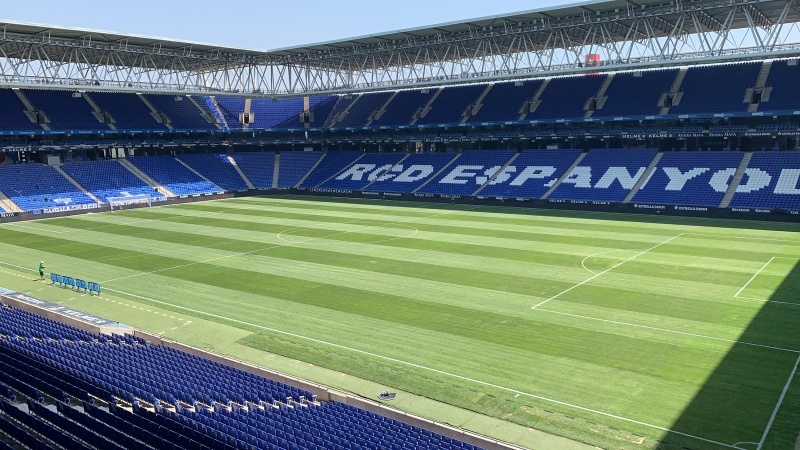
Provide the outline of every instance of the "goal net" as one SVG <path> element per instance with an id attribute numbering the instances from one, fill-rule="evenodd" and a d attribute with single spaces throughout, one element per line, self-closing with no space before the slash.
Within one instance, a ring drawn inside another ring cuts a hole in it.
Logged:
<path id="1" fill-rule="evenodd" d="M 146 194 L 140 194 L 136 195 L 132 195 L 116 197 L 107 197 L 108 202 L 110 206 L 111 211 L 113 211 L 127 205 L 145 205 L 149 207 L 153 205 L 152 204 L 153 198 Z"/>

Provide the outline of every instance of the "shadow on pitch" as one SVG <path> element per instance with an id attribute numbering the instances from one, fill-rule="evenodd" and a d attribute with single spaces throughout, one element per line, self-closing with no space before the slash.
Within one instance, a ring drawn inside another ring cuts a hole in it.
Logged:
<path id="1" fill-rule="evenodd" d="M 792 385 L 776 412 L 783 391 L 800 354 L 755 347 L 743 344 L 734 344 L 675 422 L 669 429 L 714 440 L 746 450 L 794 450 L 800 431 L 800 374 L 794 374 Z M 796 263 L 767 302 L 760 309 L 739 338 L 743 342 L 762 343 L 793 350 L 800 348 L 800 265 Z M 727 447 L 700 441 L 671 431 L 662 436 L 658 449 L 723 449 Z M 738 436 L 731 436 L 731 429 L 737 430 Z M 789 305 L 774 302 L 794 303 Z"/>

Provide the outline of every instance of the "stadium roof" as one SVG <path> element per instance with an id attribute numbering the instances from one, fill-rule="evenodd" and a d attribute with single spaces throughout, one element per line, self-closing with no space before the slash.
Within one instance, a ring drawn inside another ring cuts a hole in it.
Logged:
<path id="1" fill-rule="evenodd" d="M 0 21 L 0 85 L 58 88 L 62 86 L 86 86 L 91 89 L 127 89 L 139 91 L 210 92 L 233 95 L 291 96 L 314 92 L 347 92 L 516 77 L 544 76 L 593 70 L 617 70 L 750 59 L 800 56 L 800 0 L 604 0 L 578 3 L 394 31 L 339 40 L 270 50 L 241 49 L 202 43 L 94 30 Z M 599 62 L 600 68 L 585 67 L 590 60 Z"/>
<path id="2" fill-rule="evenodd" d="M 774 23 L 779 17 L 786 4 L 784 0 L 750 2 L 738 0 L 612 0 L 596 0 L 571 3 L 558 7 L 540 8 L 517 12 L 443 23 L 421 27 L 405 29 L 299 46 L 283 48 L 270 51 L 272 55 L 329 51 L 401 40 L 433 37 L 443 34 L 467 33 L 473 30 L 490 30 L 495 27 L 533 25 L 577 19 L 582 22 L 589 18 L 607 17 L 616 15 L 621 12 L 638 11 L 642 14 L 652 14 L 658 9 L 663 14 L 672 11 L 676 17 L 687 10 L 695 9 L 702 10 L 718 23 L 723 23 L 731 5 L 737 3 L 747 3 L 758 4 L 757 9 L 762 18 Z M 746 17 L 734 17 L 729 27 L 733 29 L 747 27 L 751 25 Z M 713 14 L 715 6 L 720 8 L 717 14 Z M 669 34 L 665 29 L 660 35 Z M 794 21 L 800 21 L 800 17 L 794 17 Z M 625 20 L 622 16 L 618 20 Z"/>
<path id="3" fill-rule="evenodd" d="M 322 42 L 268 50 L 244 49 L 197 42 L 88 29 L 62 27 L 0 20 L 3 40 L 11 40 L 15 37 L 36 37 L 44 42 L 61 40 L 78 41 L 121 49 L 136 47 L 156 48 L 169 52 L 219 55 L 224 54 L 261 59 L 343 50 L 392 42 L 431 38 L 445 34 L 452 35 L 471 32 L 475 30 L 490 31 L 494 28 L 516 27 L 574 20 L 584 22 L 588 19 L 607 17 L 639 10 L 641 15 L 654 14 L 657 9 L 662 17 L 672 11 L 676 16 L 688 10 L 697 9 L 708 15 L 708 19 L 721 24 L 725 22 L 731 3 L 750 3 L 754 5 L 756 19 L 765 25 L 777 21 L 786 4 L 785 0 L 759 0 L 755 1 L 725 0 L 596 0 L 568 4 L 558 7 L 550 7 L 456 21 Z M 729 24 L 729 29 L 744 28 L 751 25 L 747 17 L 737 16 Z M 787 17 L 787 22 L 800 21 L 800 16 Z M 662 29 L 660 35 L 668 35 L 668 29 Z M 719 7 L 719 14 L 714 14 L 714 7 Z M 619 21 L 626 20 L 619 15 Z"/>

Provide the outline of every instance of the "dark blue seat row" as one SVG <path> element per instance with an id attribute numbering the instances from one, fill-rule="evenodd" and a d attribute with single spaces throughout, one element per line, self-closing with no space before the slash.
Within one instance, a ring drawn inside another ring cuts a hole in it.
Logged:
<path id="1" fill-rule="evenodd" d="M 313 395 L 306 391 L 167 347 L 151 345 L 136 337 L 93 335 L 27 312 L 0 306 L 0 388 L 4 398 L 13 399 L 9 386 L 29 398 L 29 414 L 3 400 L 2 410 L 29 429 L 66 448 L 82 448 L 83 443 L 102 448 L 165 449 L 193 448 L 237 450 L 262 449 L 327 449 L 336 450 L 385 449 L 394 450 L 423 449 L 472 450 L 476 447 L 341 403 L 312 403 Z M 43 394 L 57 400 L 58 414 L 38 404 L 45 398 Z M 85 414 L 67 405 L 71 398 L 83 398 Z M 109 403 L 110 413 L 92 404 L 97 397 Z M 132 405 L 133 413 L 115 405 L 120 400 Z M 143 401 L 155 408 L 155 412 L 138 407 Z M 25 430 L 10 431 L 25 439 Z"/>

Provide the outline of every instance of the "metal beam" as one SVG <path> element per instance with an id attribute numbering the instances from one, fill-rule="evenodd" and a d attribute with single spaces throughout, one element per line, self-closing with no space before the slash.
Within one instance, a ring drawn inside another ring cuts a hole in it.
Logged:
<path id="1" fill-rule="evenodd" d="M 697 0 L 689 2 L 639 4 L 625 1 L 618 9 L 576 8 L 576 12 L 560 16 L 539 12 L 534 19 L 463 22 L 456 27 L 441 26 L 418 33 L 396 33 L 390 37 L 361 38 L 341 43 L 262 53 L 187 44 L 179 45 L 156 39 L 144 42 L 134 37 L 99 40 L 96 34 L 84 33 L 65 38 L 54 29 L 42 29 L 29 33 L 3 28 L 0 34 L 0 82 L 4 85 L 90 89 L 207 93 L 219 95 L 292 96 L 314 93 L 337 93 L 521 77 L 551 76 L 558 74 L 703 63 L 800 55 L 800 2 L 796 0 Z M 590 55 L 601 54 L 601 67 L 584 67 Z"/>

